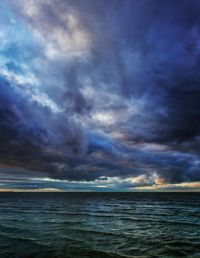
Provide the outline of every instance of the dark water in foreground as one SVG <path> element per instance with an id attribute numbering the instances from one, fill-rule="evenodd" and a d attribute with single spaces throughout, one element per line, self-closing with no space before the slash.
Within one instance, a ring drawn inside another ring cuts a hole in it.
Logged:
<path id="1" fill-rule="evenodd" d="M 54 257 L 90 257 L 94 258 L 123 257 L 200 257 L 200 194 L 196 193 L 102 193 L 0 193 L 0 258 L 8 257 L 11 258 L 45 257 L 49 258 Z"/>

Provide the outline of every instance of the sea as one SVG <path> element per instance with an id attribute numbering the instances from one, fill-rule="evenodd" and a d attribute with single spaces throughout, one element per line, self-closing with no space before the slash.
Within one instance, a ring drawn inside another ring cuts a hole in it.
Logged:
<path id="1" fill-rule="evenodd" d="M 92 192 L 88 193 L 66 193 L 62 192 L 40 193 L 16 193 L 0 193 L 0 258 L 51 258 L 55 257 L 60 258 L 85 258 L 89 257 L 96 258 L 119 257 L 140 258 L 172 258 L 179 257 L 200 258 L 200 193 L 134 193 L 96 193 Z"/>

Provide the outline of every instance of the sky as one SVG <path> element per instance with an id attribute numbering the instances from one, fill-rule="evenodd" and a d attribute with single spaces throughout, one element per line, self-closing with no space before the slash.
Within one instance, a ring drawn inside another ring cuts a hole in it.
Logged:
<path id="1" fill-rule="evenodd" d="M 0 183 L 0 191 L 183 191 L 200 191 L 200 32 L 200 1 L 196 0 L 108 0 L 95 1 L 87 0 L 6 0 L 0 2 Z"/>

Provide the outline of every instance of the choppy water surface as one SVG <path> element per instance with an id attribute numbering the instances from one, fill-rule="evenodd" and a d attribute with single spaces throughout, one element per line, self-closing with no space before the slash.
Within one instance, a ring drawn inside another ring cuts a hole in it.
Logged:
<path id="1" fill-rule="evenodd" d="M 101 257 L 190 257 L 200 258 L 200 194 L 194 193 L 111 193 L 0 193 L 0 257 L 18 258 L 29 257 L 82 257 L 92 257 L 96 258 Z"/>

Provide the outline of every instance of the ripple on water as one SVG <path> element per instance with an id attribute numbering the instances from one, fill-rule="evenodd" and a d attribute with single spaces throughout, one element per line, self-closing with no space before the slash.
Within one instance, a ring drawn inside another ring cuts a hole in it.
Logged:
<path id="1" fill-rule="evenodd" d="M 161 257 L 170 258 L 181 257 L 200 258 L 200 195 L 196 194 L 186 194 L 182 195 L 168 194 L 116 194 L 112 193 L 104 194 L 93 193 L 89 194 L 60 194 L 16 194 L 0 194 L 0 258 L 9 257 L 18 257 L 22 258 L 33 257 L 37 258 L 44 257 L 52 258 L 55 257 L 66 258 L 74 257 L 78 258 L 91 257 L 135 257 L 147 257 Z"/>

